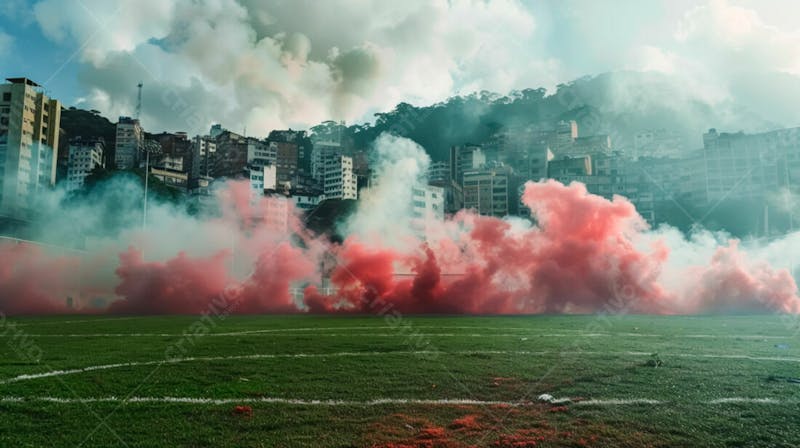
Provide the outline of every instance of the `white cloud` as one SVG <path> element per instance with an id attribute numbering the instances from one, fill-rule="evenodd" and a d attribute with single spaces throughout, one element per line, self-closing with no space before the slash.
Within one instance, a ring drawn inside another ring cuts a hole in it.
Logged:
<path id="1" fill-rule="evenodd" d="M 54 41 L 84 44 L 82 81 L 93 91 L 85 100 L 107 114 L 131 113 L 136 77 L 144 78 L 145 90 L 178 92 L 194 111 L 210 120 L 218 119 L 235 130 L 244 127 L 262 133 L 275 126 L 304 126 L 328 119 L 360 120 L 403 101 L 429 103 L 441 100 L 467 86 L 504 91 L 525 82 L 552 81 L 553 62 L 523 57 L 536 28 L 532 14 L 515 0 L 475 1 L 471 0 L 392 2 L 337 1 L 323 2 L 265 2 L 225 0 L 153 2 L 88 2 L 85 10 L 77 0 L 73 6 L 58 0 L 44 0 L 35 6 L 36 17 L 44 33 Z M 169 106 L 152 100 L 145 103 L 144 125 L 165 127 L 164 122 L 180 126 Z M 523 60 L 536 70 L 517 70 L 514 65 Z M 203 96 L 190 96 L 203 90 Z"/>
<path id="2" fill-rule="evenodd" d="M 743 68 L 782 71 L 800 75 L 800 32 L 782 30 L 777 27 L 764 23 L 757 11 L 733 4 L 724 0 L 712 0 L 708 4 L 689 10 L 679 24 L 675 36 L 677 40 L 683 44 L 688 53 L 703 57 L 707 62 L 732 67 L 738 65 Z"/>
<path id="3" fill-rule="evenodd" d="M 6 33 L 0 29 L 0 56 L 4 56 L 10 53 L 14 40 L 12 36 Z"/>
<path id="4" fill-rule="evenodd" d="M 672 76 L 674 86 L 686 86 L 677 99 L 670 92 L 655 96 L 652 101 L 670 100 L 678 112 L 681 102 L 699 101 L 714 107 L 741 102 L 773 122 L 800 123 L 800 112 L 782 104 L 800 100 L 800 89 L 792 87 L 800 70 L 800 39 L 790 20 L 779 27 L 772 24 L 784 13 L 800 13 L 800 7 L 786 1 L 780 9 L 750 0 L 730 1 L 714 0 L 698 5 L 694 0 L 666 0 L 650 3 L 626 0 L 613 7 L 586 0 L 545 0 L 528 5 L 516 0 L 412 0 L 401 2 L 377 2 L 365 0 L 295 1 L 266 0 L 119 0 L 42 0 L 33 8 L 39 25 L 48 38 L 72 46 L 82 46 L 80 79 L 87 91 L 86 104 L 111 115 L 133 113 L 136 82 L 145 82 L 144 124 L 147 128 L 203 132 L 209 122 L 218 120 L 230 128 L 262 134 L 275 127 L 311 125 L 327 119 L 364 120 L 403 101 L 426 105 L 457 94 L 480 90 L 505 91 L 529 87 L 550 87 L 583 75 L 623 69 L 657 72 Z"/>

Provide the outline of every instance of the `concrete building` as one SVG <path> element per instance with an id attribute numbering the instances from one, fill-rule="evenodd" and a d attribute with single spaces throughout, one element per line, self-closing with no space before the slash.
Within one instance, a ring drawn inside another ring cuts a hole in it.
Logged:
<path id="1" fill-rule="evenodd" d="M 278 185 L 276 181 L 276 167 L 273 165 L 266 165 L 262 166 L 252 165 L 248 167 L 249 179 L 252 193 L 256 196 L 263 196 L 265 192 L 275 193 L 278 189 Z"/>
<path id="2" fill-rule="evenodd" d="M 162 182 L 167 186 L 181 190 L 187 191 L 189 188 L 189 175 L 185 172 L 152 166 L 150 169 L 150 174 Z"/>
<path id="3" fill-rule="evenodd" d="M 247 174 L 246 172 L 248 153 L 248 139 L 243 136 L 227 130 L 223 130 L 215 138 L 215 148 L 213 164 L 210 168 L 209 172 L 209 176 L 216 178 L 238 178 Z"/>
<path id="4" fill-rule="evenodd" d="M 220 136 L 223 132 L 228 131 L 224 128 L 223 128 L 221 124 L 212 124 L 212 125 L 209 131 L 209 135 L 211 139 L 215 139 Z"/>
<path id="5" fill-rule="evenodd" d="M 213 167 L 216 154 L 216 143 L 214 139 L 209 136 L 195 136 L 192 143 L 193 144 L 195 153 L 198 154 L 199 160 L 199 170 L 200 176 L 210 176 L 210 173 Z"/>
<path id="6" fill-rule="evenodd" d="M 358 198 L 358 187 L 357 178 L 354 172 L 352 157 L 340 155 L 327 158 L 325 162 L 325 172 L 323 186 L 324 194 L 326 199 L 352 199 L 354 200 Z"/>
<path id="7" fill-rule="evenodd" d="M 617 195 L 627 197 L 636 207 L 638 212 L 646 220 L 653 223 L 655 219 L 655 198 L 652 191 L 653 186 L 647 183 L 646 173 L 641 172 L 636 163 L 618 153 L 608 154 L 596 153 L 592 156 L 566 157 L 552 162 L 550 166 L 550 173 L 552 178 L 566 185 L 575 182 L 583 183 L 586 187 L 588 192 L 612 200 Z"/>
<path id="8" fill-rule="evenodd" d="M 345 154 L 343 147 L 336 141 L 314 141 L 311 153 L 311 176 L 321 183 L 324 182 L 325 162 L 326 158 Z"/>
<path id="9" fill-rule="evenodd" d="M 503 162 L 508 165 L 513 167 L 520 177 L 524 180 L 532 180 L 537 181 L 548 177 L 548 165 L 554 159 L 554 155 L 549 146 L 543 143 L 536 143 L 527 145 L 519 150 L 510 154 Z"/>
<path id="10" fill-rule="evenodd" d="M 309 210 L 313 209 L 325 200 L 325 195 L 318 191 L 304 190 L 293 190 L 290 195 L 290 198 L 293 203 L 295 208 L 301 210 Z"/>
<path id="11" fill-rule="evenodd" d="M 271 131 L 267 139 L 270 144 L 276 144 L 276 163 L 278 171 L 278 183 L 296 183 L 296 175 L 310 175 L 311 171 L 311 157 L 313 145 L 311 140 L 305 131 L 289 130 L 277 130 Z"/>
<path id="12" fill-rule="evenodd" d="M 277 149 L 275 145 L 272 145 L 265 141 L 252 138 L 247 138 L 247 164 L 253 166 L 257 166 L 276 165 L 277 161 Z"/>
<path id="13" fill-rule="evenodd" d="M 659 158 L 668 157 L 677 158 L 681 156 L 685 150 L 684 141 L 681 135 L 675 132 L 664 129 L 649 129 L 638 132 L 634 135 L 634 139 L 633 152 L 629 155 L 633 160 L 643 157 L 648 157 Z"/>
<path id="14" fill-rule="evenodd" d="M 451 178 L 461 185 L 465 172 L 481 168 L 487 161 L 486 154 L 480 145 L 465 144 L 467 145 L 454 146 L 450 148 L 450 153 L 449 168 Z"/>
<path id="15" fill-rule="evenodd" d="M 565 155 L 578 156 L 588 154 L 593 154 L 597 153 L 606 154 L 610 153 L 612 149 L 612 143 L 609 135 L 602 134 L 600 135 L 586 136 L 576 138 L 571 148 L 567 151 Z"/>
<path id="16" fill-rule="evenodd" d="M 567 183 L 562 179 L 578 176 L 592 176 L 592 156 L 586 155 L 573 157 L 565 156 L 550 161 L 548 165 L 548 177 L 554 179 L 558 180 L 563 183 Z"/>
<path id="17" fill-rule="evenodd" d="M 7 83 L 0 85 L 0 216 L 15 219 L 27 220 L 34 207 L 36 192 L 51 188 L 55 183 L 60 124 L 61 105 L 59 101 L 46 96 L 39 85 L 26 78 L 9 78 Z"/>
<path id="18" fill-rule="evenodd" d="M 578 126 L 575 120 L 571 120 L 567 121 L 559 121 L 556 125 L 549 142 L 557 153 L 572 147 L 578 137 Z"/>
<path id="19" fill-rule="evenodd" d="M 638 159 L 629 161 L 628 176 L 638 176 L 638 183 L 642 185 L 642 189 L 650 192 L 655 203 L 670 202 L 681 204 L 685 207 L 692 204 L 705 203 L 705 189 L 706 185 L 702 150 L 685 153 L 682 158 L 660 157 L 639 157 Z"/>
<path id="20" fill-rule="evenodd" d="M 68 148 L 68 155 L 66 181 L 65 183 L 67 192 L 77 190 L 83 187 L 87 176 L 97 167 L 105 167 L 104 157 L 105 143 L 102 138 L 85 140 L 77 138 L 70 141 Z"/>
<path id="21" fill-rule="evenodd" d="M 513 207 L 509 200 L 510 196 L 516 197 L 517 188 L 513 181 L 513 170 L 503 164 L 494 166 L 486 166 L 477 170 L 466 171 L 463 176 L 463 208 L 473 210 L 482 215 L 501 217 L 509 215 L 516 206 L 517 199 Z"/>
<path id="22" fill-rule="evenodd" d="M 276 156 L 277 180 L 279 184 L 290 186 L 297 175 L 299 158 L 299 148 L 297 144 L 293 142 L 279 142 L 271 141 L 269 144 L 275 148 Z"/>
<path id="23" fill-rule="evenodd" d="M 713 129 L 703 135 L 702 164 L 705 176 L 704 200 L 705 204 L 712 204 L 723 200 L 742 199 L 764 199 L 770 195 L 776 194 L 780 188 L 797 189 L 799 179 L 793 179 L 791 174 L 799 172 L 800 164 L 800 128 L 791 128 L 756 134 L 732 133 L 720 133 Z"/>
<path id="24" fill-rule="evenodd" d="M 439 222 L 444 221 L 445 205 L 445 199 L 444 188 L 430 185 L 419 184 L 414 186 L 412 190 L 412 220 L 411 227 L 419 236 L 423 237 L 428 234 L 429 228 Z"/>
<path id="25" fill-rule="evenodd" d="M 185 132 L 168 133 L 164 132 L 155 136 L 156 145 L 150 151 L 150 166 L 159 171 L 159 178 L 164 177 L 166 183 L 170 186 L 181 189 L 188 192 L 198 189 L 199 178 L 202 174 L 201 168 L 202 160 L 200 153 L 201 147 L 195 144 L 195 140 L 190 140 Z M 150 144 L 145 140 L 146 151 Z"/>
<path id="26" fill-rule="evenodd" d="M 412 192 L 412 210 L 414 218 L 431 218 L 439 220 L 444 220 L 444 188 L 428 185 L 420 184 L 414 186 Z"/>
<path id="27" fill-rule="evenodd" d="M 454 214 L 463 207 L 463 193 L 462 186 L 453 179 L 450 174 L 450 164 L 447 162 L 433 162 L 429 167 L 427 176 L 429 185 L 441 188 L 444 196 L 444 213 Z"/>
<path id="28" fill-rule="evenodd" d="M 292 206 L 292 199 L 281 193 L 267 193 L 266 196 L 260 198 L 259 211 L 259 216 L 263 217 L 263 225 L 269 229 L 280 234 L 284 234 L 289 231 L 289 223 Z"/>
<path id="29" fill-rule="evenodd" d="M 144 141 L 144 132 L 140 125 L 139 120 L 128 117 L 119 117 L 119 121 L 116 125 L 116 135 L 114 159 L 116 169 L 131 169 L 137 167 L 143 147 Z"/>
<path id="30" fill-rule="evenodd" d="M 429 166 L 427 174 L 428 183 L 432 185 L 442 185 L 446 183 L 450 178 L 450 173 L 449 162 L 439 161 L 437 162 L 432 162 Z"/>

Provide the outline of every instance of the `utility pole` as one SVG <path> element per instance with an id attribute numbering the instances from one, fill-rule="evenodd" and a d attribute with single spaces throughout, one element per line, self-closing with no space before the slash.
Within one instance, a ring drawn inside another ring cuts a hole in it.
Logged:
<path id="1" fill-rule="evenodd" d="M 146 142 L 144 142 L 142 147 L 145 152 L 146 160 L 144 176 L 144 187 L 143 210 L 143 217 L 142 228 L 146 230 L 147 222 L 147 206 L 148 198 L 149 176 L 149 166 L 150 152 L 155 148 L 149 148 Z M 137 86 L 138 91 L 136 109 L 135 117 L 137 121 L 140 119 L 142 106 L 142 93 L 143 83 L 139 82 Z"/>
<path id="2" fill-rule="evenodd" d="M 161 150 L 160 145 L 154 141 L 145 142 L 144 149 L 146 157 L 145 174 L 144 196 L 143 205 L 143 221 L 142 225 L 143 229 L 146 229 L 147 223 L 147 214 L 149 174 L 149 162 L 151 153 L 154 154 L 160 154 Z"/>
<path id="3" fill-rule="evenodd" d="M 149 165 L 150 151 L 145 147 L 146 157 L 146 163 L 144 176 L 145 178 L 144 188 L 143 209 L 143 219 L 142 228 L 146 230 L 147 222 L 147 212 L 148 190 L 149 169 Z"/>

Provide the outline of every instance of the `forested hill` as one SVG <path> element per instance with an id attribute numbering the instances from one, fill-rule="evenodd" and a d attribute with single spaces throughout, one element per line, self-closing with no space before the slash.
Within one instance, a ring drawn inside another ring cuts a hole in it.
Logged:
<path id="1" fill-rule="evenodd" d="M 388 131 L 411 138 L 425 148 L 434 160 L 446 160 L 450 145 L 483 142 L 496 130 L 505 126 L 532 125 L 547 128 L 562 120 L 577 120 L 580 136 L 610 134 L 615 148 L 623 150 L 633 145 L 633 136 L 639 131 L 651 129 L 665 129 L 673 131 L 682 136 L 688 149 L 699 148 L 702 143 L 702 133 L 713 127 L 734 131 L 757 131 L 780 127 L 730 100 L 722 100 L 712 104 L 671 76 L 655 73 L 629 72 L 616 72 L 581 78 L 567 84 L 560 84 L 555 92 L 548 92 L 542 88 L 516 91 L 504 96 L 489 92 L 483 92 L 451 98 L 444 102 L 424 107 L 401 103 L 390 112 L 377 114 L 374 124 L 350 125 L 342 137 L 358 148 L 366 148 L 381 132 Z M 322 132 L 336 123 L 327 122 L 311 129 Z"/>
<path id="2" fill-rule="evenodd" d="M 374 122 L 347 126 L 341 134 L 342 140 L 358 149 L 368 149 L 377 136 L 387 131 L 410 138 L 425 148 L 434 160 L 446 160 L 449 146 L 467 143 L 482 143 L 497 130 L 506 127 L 534 125 L 546 130 L 561 120 L 577 120 L 580 136 L 610 134 L 614 148 L 624 150 L 632 145 L 634 135 L 641 130 L 667 129 L 682 135 L 688 149 L 701 147 L 702 133 L 713 127 L 728 131 L 759 131 L 781 127 L 784 123 L 773 123 L 731 99 L 711 101 L 695 87 L 691 88 L 675 77 L 659 73 L 615 72 L 581 78 L 559 86 L 553 93 L 541 88 L 531 88 L 502 95 L 486 91 L 464 96 L 452 97 L 446 101 L 428 106 L 416 106 L 406 103 L 399 104 L 392 111 L 376 114 Z M 100 136 L 113 145 L 114 124 L 96 112 L 71 108 L 62 112 L 62 126 L 68 138 L 76 136 Z M 335 122 L 326 122 L 311 128 L 320 135 L 336 127 Z"/>

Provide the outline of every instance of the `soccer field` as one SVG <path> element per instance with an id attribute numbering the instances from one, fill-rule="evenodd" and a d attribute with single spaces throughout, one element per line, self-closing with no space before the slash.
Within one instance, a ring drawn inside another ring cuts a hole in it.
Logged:
<path id="1" fill-rule="evenodd" d="M 301 446 L 343 447 L 718 446 L 800 446 L 800 342 L 792 325 L 777 316 L 675 317 L 634 316 L 404 317 L 231 316 L 226 318 L 168 317 L 81 317 L 5 318 L 0 347 L 0 446 L 240 447 Z"/>

